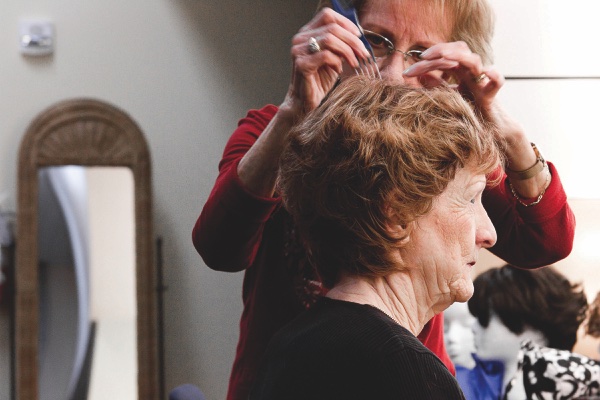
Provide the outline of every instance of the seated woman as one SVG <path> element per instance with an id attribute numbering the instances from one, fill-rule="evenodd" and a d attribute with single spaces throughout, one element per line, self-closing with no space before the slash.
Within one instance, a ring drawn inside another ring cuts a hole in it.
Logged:
<path id="1" fill-rule="evenodd" d="M 477 356 L 485 360 L 500 360 L 506 368 L 503 383 L 505 399 L 573 399 L 586 395 L 598 395 L 600 387 L 600 364 L 583 356 L 571 352 L 577 338 L 577 332 L 586 315 L 588 305 L 585 293 L 578 284 L 574 284 L 552 267 L 529 271 L 507 265 L 485 271 L 474 280 L 475 295 L 467 302 L 471 312 L 477 319 L 474 330 Z"/>
<path id="2" fill-rule="evenodd" d="M 437 356 L 421 344 L 416 336 L 430 319 L 456 301 L 466 302 L 473 293 L 471 273 L 480 249 L 492 246 L 496 240 L 496 233 L 481 203 L 481 195 L 486 186 L 486 175 L 499 167 L 499 152 L 491 132 L 483 127 L 468 104 L 451 89 L 408 89 L 398 84 L 370 81 L 355 77 L 342 82 L 321 105 L 290 133 L 289 143 L 282 156 L 278 185 L 285 206 L 293 217 L 313 265 L 328 291 L 316 304 L 281 330 L 271 342 L 250 399 L 464 399 L 456 380 Z"/>

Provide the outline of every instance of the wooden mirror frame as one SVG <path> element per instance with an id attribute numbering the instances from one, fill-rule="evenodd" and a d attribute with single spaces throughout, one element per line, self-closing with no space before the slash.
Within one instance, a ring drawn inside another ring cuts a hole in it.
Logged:
<path id="1" fill-rule="evenodd" d="M 28 127 L 20 146 L 18 164 L 18 201 L 16 238 L 15 305 L 15 359 L 14 384 L 16 399 L 38 399 L 39 392 L 38 371 L 39 308 L 38 263 L 38 168 L 69 165 L 126 167 L 132 170 L 134 180 L 136 279 L 138 392 L 139 399 L 159 400 L 159 363 L 158 346 L 156 266 L 154 262 L 153 251 L 151 184 L 151 170 L 148 146 L 139 127 L 126 113 L 107 103 L 92 99 L 71 99 L 54 104 L 39 114 Z"/>

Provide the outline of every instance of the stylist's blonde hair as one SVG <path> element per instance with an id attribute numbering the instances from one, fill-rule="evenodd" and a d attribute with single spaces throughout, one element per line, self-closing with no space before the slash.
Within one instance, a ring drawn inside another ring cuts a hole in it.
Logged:
<path id="1" fill-rule="evenodd" d="M 442 193 L 461 168 L 474 168 L 476 173 L 488 174 L 499 166 L 500 155 L 493 133 L 482 124 L 469 104 L 454 90 L 448 88 L 424 89 L 407 88 L 401 84 L 351 76 L 333 90 L 325 101 L 289 133 L 289 141 L 282 154 L 277 188 L 305 244 L 310 259 L 326 287 L 333 285 L 342 271 L 354 275 L 383 276 L 401 267 L 394 256 L 407 242 L 416 219 L 429 212 L 435 198 Z M 389 226 L 404 227 L 399 234 Z"/>
<path id="2" fill-rule="evenodd" d="M 452 27 L 450 36 L 447 40 L 451 42 L 458 41 L 462 41 L 466 43 L 472 51 L 481 57 L 484 65 L 489 65 L 493 63 L 493 53 L 491 44 L 494 32 L 495 16 L 490 4 L 487 0 L 416 0 L 425 7 L 428 6 L 437 11 L 430 15 L 451 18 Z M 367 0 L 352 0 L 359 14 L 362 6 Z M 324 7 L 331 7 L 330 0 L 319 0 L 318 10 Z M 414 22 L 418 25 L 418 20 Z"/>

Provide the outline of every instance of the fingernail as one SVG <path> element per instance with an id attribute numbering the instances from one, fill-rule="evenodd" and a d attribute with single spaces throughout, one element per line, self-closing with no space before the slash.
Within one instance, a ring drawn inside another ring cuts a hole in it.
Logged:
<path id="1" fill-rule="evenodd" d="M 414 70 L 414 66 L 412 66 L 403 71 L 403 75 L 410 75 L 410 73 Z"/>

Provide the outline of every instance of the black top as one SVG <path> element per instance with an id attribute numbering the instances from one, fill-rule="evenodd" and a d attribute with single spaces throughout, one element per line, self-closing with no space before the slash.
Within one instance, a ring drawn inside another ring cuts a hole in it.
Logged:
<path id="1" fill-rule="evenodd" d="M 457 382 L 442 362 L 411 333 L 374 306 L 323 298 L 316 304 L 278 332 L 269 345 L 259 376 L 250 396 L 250 400 L 323 399 L 406 399 L 410 400 L 465 399 Z"/>

